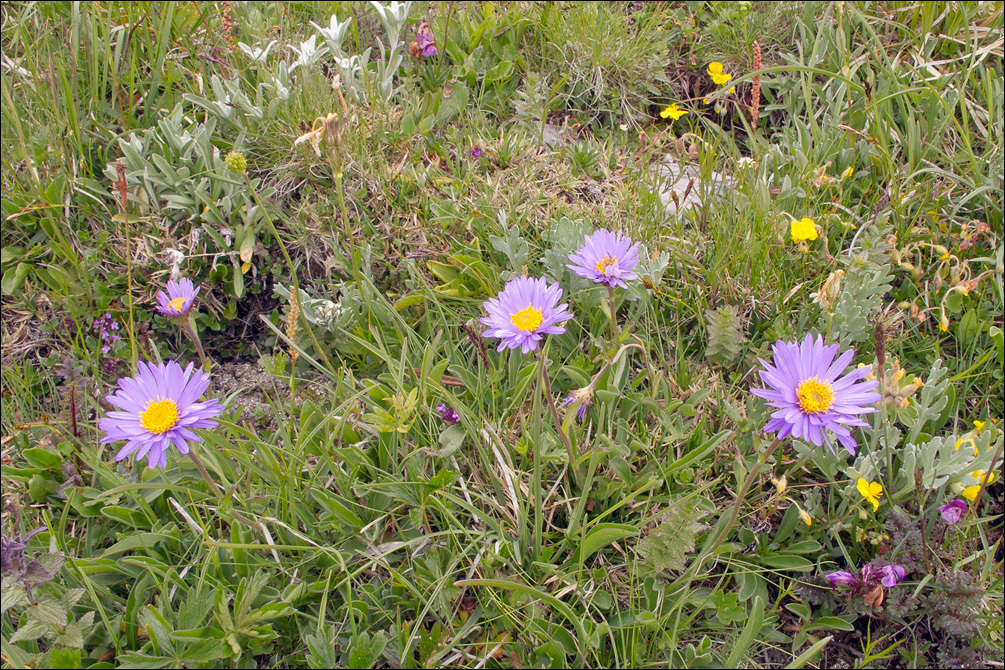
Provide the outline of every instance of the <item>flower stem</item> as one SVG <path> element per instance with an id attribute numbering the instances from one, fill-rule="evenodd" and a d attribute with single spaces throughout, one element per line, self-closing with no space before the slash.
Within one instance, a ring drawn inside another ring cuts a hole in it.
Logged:
<path id="1" fill-rule="evenodd" d="M 197 455 L 194 449 L 190 447 L 188 455 L 193 462 L 203 478 L 220 500 L 222 504 L 224 497 L 224 493 L 217 483 L 212 479 Z"/>
<path id="2" fill-rule="evenodd" d="M 300 284 L 296 270 L 285 244 L 265 206 L 257 190 L 252 183 L 246 172 L 240 172 L 248 188 L 252 193 L 256 203 L 261 210 L 264 218 L 279 246 L 290 271 L 293 285 L 293 290 L 299 299 Z M 326 353 L 318 341 L 313 329 L 308 323 L 306 329 L 310 335 L 316 351 L 321 355 L 329 369 L 334 372 L 335 370 Z M 302 306 L 298 298 L 298 318 L 303 318 Z"/>
<path id="3" fill-rule="evenodd" d="M 711 546 L 698 560 L 698 566 L 718 548 L 729 535 L 736 522 L 747 494 L 752 484 L 757 478 L 763 466 L 781 443 L 781 439 L 775 438 L 765 451 L 759 458 L 757 463 L 745 479 L 737 495 L 727 524 L 720 532 Z"/>
<path id="4" fill-rule="evenodd" d="M 551 387 L 550 376 L 549 378 L 543 347 L 538 352 L 539 363 L 541 371 L 541 380 L 556 430 L 557 430 L 566 449 L 569 460 L 569 470 L 572 474 L 573 480 L 578 487 L 579 484 L 579 470 L 576 464 L 576 457 L 574 449 L 568 437 L 565 433 L 562 427 L 562 423 L 555 404 Z"/>
<path id="5" fill-rule="evenodd" d="M 181 324 L 182 330 L 188 338 L 192 341 L 196 348 L 203 370 L 208 374 L 211 369 L 211 362 L 206 355 L 195 327 L 194 316 L 190 315 Z"/>
<path id="6" fill-rule="evenodd" d="M 617 346 L 620 334 L 617 320 L 616 301 L 615 290 L 613 286 L 608 285 L 608 291 L 609 305 L 613 339 L 612 344 L 612 352 Z"/>

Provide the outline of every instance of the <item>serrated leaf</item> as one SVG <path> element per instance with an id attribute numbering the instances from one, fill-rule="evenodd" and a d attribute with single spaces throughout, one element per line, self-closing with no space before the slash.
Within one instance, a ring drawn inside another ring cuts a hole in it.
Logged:
<path id="1" fill-rule="evenodd" d="M 694 551 L 696 534 L 703 528 L 699 521 L 703 514 L 697 510 L 693 499 L 686 498 L 679 500 L 664 513 L 663 520 L 657 528 L 638 543 L 638 550 L 648 568 L 657 573 L 669 570 L 683 570 L 687 564 L 687 553 Z"/>
<path id="2" fill-rule="evenodd" d="M 13 643 L 24 641 L 37 640 L 50 630 L 50 625 L 39 621 L 30 621 L 14 632 L 9 641 Z"/>
<path id="3" fill-rule="evenodd" d="M 50 596 L 43 596 L 38 599 L 36 603 L 27 608 L 29 619 L 51 625 L 58 626 L 67 626 L 67 610 L 64 603 Z"/>

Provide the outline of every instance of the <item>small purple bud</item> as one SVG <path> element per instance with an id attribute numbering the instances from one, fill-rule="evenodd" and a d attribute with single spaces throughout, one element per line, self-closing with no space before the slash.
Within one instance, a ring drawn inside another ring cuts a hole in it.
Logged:
<path id="1" fill-rule="evenodd" d="M 845 571 L 835 571 L 824 576 L 830 581 L 832 588 L 836 588 L 837 585 L 858 586 L 859 581 L 852 573 Z"/>

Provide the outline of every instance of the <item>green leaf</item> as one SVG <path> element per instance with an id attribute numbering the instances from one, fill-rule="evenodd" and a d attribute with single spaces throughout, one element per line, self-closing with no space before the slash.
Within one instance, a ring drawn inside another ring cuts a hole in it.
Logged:
<path id="1" fill-rule="evenodd" d="M 346 656 L 347 660 L 346 667 L 357 668 L 372 668 L 387 645 L 387 634 L 383 631 L 379 631 L 371 637 L 369 633 L 363 632 L 351 639 L 348 646 Z"/>
<path id="2" fill-rule="evenodd" d="M 806 632 L 828 630 L 851 631 L 855 629 L 854 625 L 845 619 L 834 616 L 824 616 L 814 621 L 810 624 L 801 628 L 801 632 Z"/>
<path id="3" fill-rule="evenodd" d="M 998 351 L 998 361 L 999 366 L 1005 366 L 1005 331 L 1004 331 L 996 326 L 991 326 L 989 330 L 989 335 L 991 338 Z"/>
<path id="4" fill-rule="evenodd" d="M 788 665 L 786 666 L 786 670 L 797 670 L 804 667 L 808 663 L 816 657 L 833 638 L 833 636 L 827 636 L 814 644 Z"/>
<path id="5" fill-rule="evenodd" d="M 627 537 L 633 537 L 639 534 L 638 527 L 629 525 L 610 523 L 600 523 L 593 527 L 587 532 L 577 553 L 577 562 L 584 562 L 591 556 L 602 548 L 612 543 Z"/>
<path id="6" fill-rule="evenodd" d="M 726 661 L 725 667 L 739 668 L 740 661 L 744 659 L 747 651 L 759 635 L 764 616 L 764 601 L 758 595 L 752 603 L 750 616 L 734 647 Z"/>

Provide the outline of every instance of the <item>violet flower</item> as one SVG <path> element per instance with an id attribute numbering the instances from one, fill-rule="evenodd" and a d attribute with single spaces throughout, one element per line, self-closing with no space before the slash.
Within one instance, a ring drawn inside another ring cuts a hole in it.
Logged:
<path id="1" fill-rule="evenodd" d="M 435 408 L 437 412 L 439 412 L 442 420 L 449 425 L 456 425 L 460 420 L 453 408 L 449 407 L 444 403 L 442 403 Z"/>
<path id="2" fill-rule="evenodd" d="M 566 303 L 558 304 L 562 296 L 562 290 L 557 283 L 549 286 L 545 278 L 532 278 L 521 276 L 509 281 L 496 298 L 492 298 L 483 303 L 488 315 L 480 320 L 489 327 L 482 335 L 501 339 L 497 350 L 501 352 L 507 348 L 520 348 L 524 354 L 537 349 L 545 334 L 562 334 L 566 329 L 558 324 L 573 318 Z"/>
<path id="3" fill-rule="evenodd" d="M 752 389 L 751 393 L 767 400 L 769 406 L 776 408 L 764 430 L 769 433 L 776 432 L 777 438 L 782 439 L 789 436 L 810 441 L 819 448 L 825 443 L 834 454 L 834 449 L 828 436 L 828 430 L 853 457 L 856 453 L 856 443 L 849 428 L 869 426 L 858 415 L 879 411 L 872 405 L 882 399 L 879 394 L 871 391 L 878 385 L 878 381 L 860 381 L 872 369 L 867 366 L 853 370 L 843 377 L 839 378 L 854 356 L 854 350 L 847 350 L 835 359 L 838 349 L 838 344 L 825 346 L 822 337 L 808 334 L 802 343 L 789 343 L 779 340 L 773 345 L 774 365 L 760 360 L 765 369 L 759 373 L 767 388 Z"/>
<path id="4" fill-rule="evenodd" d="M 966 501 L 962 499 L 955 499 L 949 503 L 940 507 L 939 510 L 945 521 L 950 525 L 956 525 L 964 517 L 968 510 L 968 505 Z"/>

